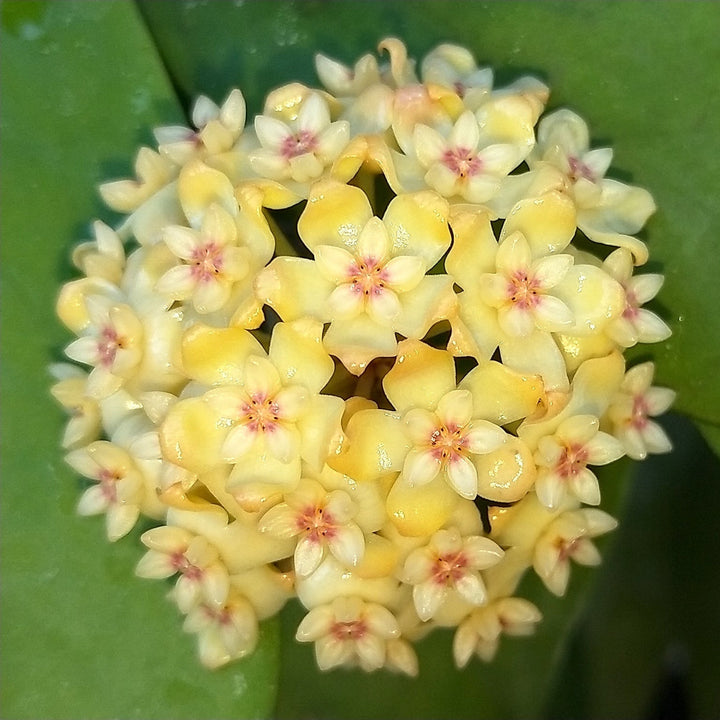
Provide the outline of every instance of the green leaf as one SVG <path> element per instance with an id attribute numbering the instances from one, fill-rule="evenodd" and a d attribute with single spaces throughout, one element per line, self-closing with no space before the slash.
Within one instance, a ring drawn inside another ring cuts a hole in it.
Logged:
<path id="1" fill-rule="evenodd" d="M 669 416 L 665 424 L 676 446 L 672 455 L 654 457 L 636 466 L 620 526 L 598 575 L 594 593 L 568 642 L 547 711 L 547 718 L 618 718 L 641 717 L 682 717 L 720 717 L 720 699 L 717 692 L 718 638 L 720 631 L 720 576 L 716 559 L 720 554 L 720 536 L 716 530 L 720 513 L 720 464 L 691 423 L 678 416 Z M 664 715 L 657 706 L 664 702 Z"/>
<path id="2" fill-rule="evenodd" d="M 74 513 L 82 484 L 63 463 L 59 443 L 64 417 L 49 396 L 48 363 L 61 359 L 61 347 L 71 339 L 54 317 L 55 297 L 61 282 L 69 279 L 69 248 L 88 234 L 90 219 L 109 214 L 101 209 L 95 187 L 101 179 L 130 174 L 136 145 L 150 140 L 152 125 L 181 120 L 182 114 L 143 23 L 130 2 L 6 2 L 2 3 L 1 30 L 3 77 L 2 130 L 2 427 L 3 479 L 1 493 L 3 571 L 2 594 L 2 716 L 17 718 L 229 718 L 269 716 L 274 701 L 277 658 L 276 623 L 265 626 L 259 652 L 250 660 L 216 673 L 204 670 L 197 658 L 194 638 L 181 632 L 182 619 L 164 596 L 170 586 L 134 578 L 134 566 L 143 553 L 138 531 L 114 545 L 106 543 L 102 519 L 81 519 Z"/>

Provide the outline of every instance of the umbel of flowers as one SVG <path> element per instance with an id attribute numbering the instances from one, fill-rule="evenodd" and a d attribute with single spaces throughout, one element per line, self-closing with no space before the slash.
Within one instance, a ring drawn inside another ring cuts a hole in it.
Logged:
<path id="1" fill-rule="evenodd" d="M 295 637 L 313 645 L 321 669 L 345 665 L 418 673 L 413 643 L 437 627 L 453 628 L 455 663 L 492 659 L 502 635 L 528 635 L 542 616 L 536 607 L 515 593 L 525 572 L 536 572 L 552 594 L 564 594 L 573 562 L 592 566 L 601 560 L 592 540 L 617 525 L 599 506 L 602 490 L 593 469 L 627 455 L 635 459 L 670 450 L 668 438 L 653 418 L 671 406 L 673 391 L 652 386 L 653 364 L 625 367 L 624 348 L 665 340 L 671 331 L 645 304 L 661 289 L 661 275 L 635 272 L 649 256 L 637 234 L 655 207 L 648 192 L 606 177 L 613 151 L 590 147 L 586 122 L 566 108 L 543 115 L 549 89 L 530 76 L 496 89 L 491 74 L 462 46 L 440 45 L 416 68 L 399 39 L 382 41 L 388 63 L 366 54 L 351 68 L 318 54 L 319 89 L 293 83 L 269 93 L 262 113 L 247 124 L 243 94 L 234 89 L 220 107 L 201 96 L 192 111 L 192 127 L 158 127 L 156 148 L 139 149 L 133 179 L 110 182 L 99 189 L 108 207 L 125 215 L 115 228 L 95 221 L 94 239 L 78 246 L 72 256 L 81 276 L 62 287 L 57 307 L 60 320 L 77 336 L 65 350 L 74 364 L 56 365 L 53 393 L 70 415 L 63 440 L 69 464 L 90 481 L 77 508 L 82 515 L 105 513 L 108 540 L 123 538 L 143 515 L 157 524 L 140 537 L 147 549 L 136 574 L 174 583 L 170 596 L 198 640 L 201 662 L 213 668 L 253 652 L 260 623 L 296 596 L 307 611 Z"/>

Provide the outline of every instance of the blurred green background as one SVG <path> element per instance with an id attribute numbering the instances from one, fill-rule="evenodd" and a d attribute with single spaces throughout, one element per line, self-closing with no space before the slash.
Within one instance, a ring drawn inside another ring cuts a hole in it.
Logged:
<path id="1" fill-rule="evenodd" d="M 719 45 L 720 2 L 560 2 L 251 2 L 63 1 L 6 0 L 1 4 L 2 102 L 0 110 L 2 327 L 2 411 L 0 513 L 2 543 L 0 716 L 4 718 L 531 718 L 720 718 L 717 679 L 720 629 L 720 466 L 714 452 L 720 451 L 720 261 L 716 248 L 720 236 Z M 194 96 L 202 92 L 219 102 L 234 85 L 242 88 L 253 116 L 267 91 L 291 79 L 316 84 L 312 56 L 318 50 L 349 64 L 388 34 L 403 38 L 416 59 L 442 41 L 470 47 L 480 63 L 494 66 L 498 86 L 530 71 L 551 85 L 550 107 L 568 105 L 588 119 L 595 143 L 615 147 L 614 177 L 649 187 L 660 208 L 643 233 L 651 252 L 650 270 L 666 273 L 666 284 L 654 307 L 674 328 L 669 342 L 635 351 L 634 358 L 654 357 L 658 366 L 656 382 L 678 390 L 677 412 L 663 421 L 676 446 L 675 454 L 638 464 L 623 461 L 602 476 L 603 507 L 620 515 L 621 527 L 602 546 L 605 562 L 599 570 L 574 569 L 568 598 L 555 600 L 530 577 L 524 588 L 546 615 L 536 637 L 505 641 L 494 664 L 471 663 L 462 673 L 452 669 L 449 634 L 434 636 L 421 646 L 421 675 L 416 682 L 387 675 L 316 672 L 311 649 L 291 641 L 301 611 L 293 606 L 263 628 L 261 647 L 253 658 L 215 673 L 200 668 L 192 637 L 182 634 L 179 616 L 163 596 L 168 586 L 133 579 L 133 567 L 142 554 L 137 531 L 111 547 L 104 539 L 102 519 L 79 519 L 73 514 L 82 483 L 65 467 L 57 445 L 64 417 L 48 396 L 47 363 L 58 360 L 69 337 L 53 316 L 58 285 L 73 275 L 67 258 L 74 243 L 88 237 L 92 218 L 116 219 L 101 205 L 95 187 L 102 180 L 129 175 L 136 146 L 152 143 L 151 127 L 183 121 Z"/>

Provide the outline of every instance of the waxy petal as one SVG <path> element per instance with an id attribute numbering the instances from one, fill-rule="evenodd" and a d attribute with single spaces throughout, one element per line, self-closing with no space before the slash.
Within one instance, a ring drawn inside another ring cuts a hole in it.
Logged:
<path id="1" fill-rule="evenodd" d="M 505 441 L 507 436 L 504 430 L 493 423 L 481 420 L 473 420 L 464 435 L 467 449 L 474 454 L 485 454 L 493 451 L 500 447 Z"/>
<path id="2" fill-rule="evenodd" d="M 410 438 L 415 445 L 419 445 L 430 444 L 433 434 L 438 429 L 440 420 L 437 415 L 424 409 L 416 408 L 408 411 L 403 417 L 403 421 L 407 427 Z"/>
<path id="3" fill-rule="evenodd" d="M 484 584 L 478 575 L 471 573 L 466 573 L 455 582 L 455 587 L 461 597 L 468 602 L 473 605 L 479 606 L 485 603 L 487 598 L 487 592 Z"/>
<path id="4" fill-rule="evenodd" d="M 415 151 L 418 159 L 423 166 L 427 168 L 440 161 L 447 147 L 447 142 L 438 131 L 420 123 L 415 126 L 413 134 L 413 139 Z"/>
<path id="5" fill-rule="evenodd" d="M 275 423 L 267 428 L 263 434 L 267 446 L 272 455 L 281 462 L 288 463 L 298 452 L 300 444 L 299 436 L 297 432 L 294 428 L 287 428 L 279 423 Z"/>
<path id="6" fill-rule="evenodd" d="M 190 228 L 179 226 L 169 226 L 164 229 L 163 236 L 164 241 L 174 255 L 181 259 L 188 261 L 193 260 L 193 254 L 201 243 L 200 237 L 196 231 Z"/>
<path id="7" fill-rule="evenodd" d="M 472 394 L 466 390 L 454 390 L 442 397 L 438 403 L 436 411 L 437 415 L 448 428 L 452 430 L 463 427 L 470 421 L 473 413 L 473 401 Z"/>
<path id="8" fill-rule="evenodd" d="M 374 261 L 378 263 L 382 262 L 388 255 L 390 251 L 390 241 L 388 235 L 388 231 L 383 221 L 376 217 L 372 217 L 364 226 L 359 235 L 356 250 L 357 257 L 364 261 Z"/>
<path id="9" fill-rule="evenodd" d="M 397 294 L 388 288 L 377 288 L 375 291 L 371 292 L 367 299 L 366 309 L 369 316 L 381 325 L 392 326 L 394 321 L 401 313 L 402 307 L 398 298 Z"/>
<path id="10" fill-rule="evenodd" d="M 351 283 L 344 283 L 335 288 L 327 299 L 327 306 L 331 313 L 333 318 L 344 319 L 351 319 L 355 317 L 363 311 L 365 307 L 364 295 L 358 286 Z"/>
<path id="11" fill-rule="evenodd" d="M 365 549 L 365 538 L 361 529 L 354 522 L 337 529 L 334 535 L 328 539 L 328 547 L 330 551 L 341 563 L 347 567 L 354 567 L 359 563 L 363 556 Z"/>
<path id="12" fill-rule="evenodd" d="M 255 117 L 254 124 L 256 134 L 262 146 L 268 150 L 275 151 L 280 147 L 285 139 L 292 134 L 291 129 L 283 121 L 264 115 L 259 115 Z"/>
<path id="13" fill-rule="evenodd" d="M 405 292 L 414 288 L 421 282 L 426 270 L 425 264 L 422 258 L 414 256 L 399 256 L 392 259 L 385 264 L 384 271 L 387 281 L 394 291 L 400 293 Z"/>
<path id="14" fill-rule="evenodd" d="M 327 245 L 319 245 L 314 249 L 315 261 L 318 269 L 323 275 L 327 279 L 333 282 L 347 282 L 352 276 L 356 263 L 356 258 L 343 248 Z"/>
<path id="15" fill-rule="evenodd" d="M 409 485 L 414 486 L 421 486 L 429 483 L 439 474 L 441 467 L 441 462 L 432 455 L 431 451 L 421 450 L 412 450 L 408 453 L 403 467 L 402 476 Z"/>
<path id="16" fill-rule="evenodd" d="M 296 548 L 294 555 L 294 567 L 296 572 L 302 577 L 310 575 L 319 566 L 324 554 L 324 546 L 318 539 L 307 536 L 300 539 Z"/>
<path id="17" fill-rule="evenodd" d="M 222 445 L 221 452 L 223 459 L 229 462 L 241 462 L 243 457 L 249 453 L 258 437 L 259 433 L 248 424 L 240 424 L 231 429 Z"/>
<path id="18" fill-rule="evenodd" d="M 431 619 L 446 599 L 447 593 L 447 586 L 430 580 L 413 587 L 413 599 L 416 611 L 420 619 L 425 622 Z"/>
<path id="19" fill-rule="evenodd" d="M 459 455 L 452 458 L 447 465 L 446 470 L 448 479 L 452 487 L 463 497 L 472 500 L 478 495 L 478 477 L 476 469 L 472 462 L 468 458 Z"/>

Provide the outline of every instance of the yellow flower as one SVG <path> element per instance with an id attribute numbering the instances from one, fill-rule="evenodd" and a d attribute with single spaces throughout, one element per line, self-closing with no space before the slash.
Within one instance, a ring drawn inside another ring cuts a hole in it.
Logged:
<path id="1" fill-rule="evenodd" d="M 503 552 L 499 546 L 488 538 L 477 536 L 462 537 L 456 528 L 435 532 L 427 545 L 412 552 L 407 558 L 400 574 L 401 580 L 413 586 L 413 603 L 419 618 L 424 621 L 430 620 L 450 595 L 455 594 L 473 607 L 486 603 L 487 593 L 479 571 L 490 567 L 500 562 Z"/>
<path id="2" fill-rule="evenodd" d="M 214 312 L 222 308 L 230 299 L 234 284 L 242 280 L 248 273 L 249 267 L 246 248 L 237 247 L 237 229 L 233 218 L 217 204 L 209 207 L 199 231 L 179 226 L 170 226 L 164 231 L 163 239 L 173 254 L 182 262 L 169 270 L 159 279 L 156 287 L 159 292 L 175 300 L 191 300 L 194 307 L 201 314 Z"/>
<path id="3" fill-rule="evenodd" d="M 650 419 L 667 411 L 677 394 L 669 388 L 653 387 L 654 366 L 653 362 L 645 362 L 628 370 L 619 389 L 608 409 L 607 416 L 612 424 L 613 432 L 623 445 L 628 456 L 637 460 L 642 460 L 649 454 L 659 454 L 671 452 L 672 444 L 666 433 L 659 424 Z"/>
<path id="4" fill-rule="evenodd" d="M 451 244 L 446 218 L 446 203 L 436 195 L 426 193 L 397 197 L 390 204 L 381 220 L 373 216 L 370 204 L 360 189 L 333 182 L 316 184 L 298 226 L 301 238 L 315 256 L 315 261 L 286 257 L 277 258 L 259 275 L 256 285 L 258 296 L 277 311 L 285 321 L 307 316 L 330 324 L 324 337 L 325 347 L 353 373 L 359 375 L 373 358 L 394 354 L 397 346 L 396 333 L 409 337 L 422 337 L 433 323 L 445 316 L 454 302 L 450 277 L 443 275 L 425 275 Z"/>
<path id="5" fill-rule="evenodd" d="M 296 119 L 288 124 L 282 120 L 268 115 L 260 115 L 255 118 L 254 126 L 261 148 L 251 152 L 249 158 L 251 166 L 260 176 L 281 182 L 289 180 L 299 184 L 307 183 L 320 177 L 328 166 L 339 156 L 349 139 L 349 124 L 345 121 L 331 122 L 329 109 L 326 102 L 320 95 L 313 93 L 307 95 L 300 106 Z"/>
<path id="6" fill-rule="evenodd" d="M 457 666 L 461 668 L 465 667 L 474 653 L 485 662 L 491 662 L 497 651 L 501 634 L 520 636 L 531 635 L 535 630 L 535 626 L 542 618 L 540 611 L 531 602 L 519 597 L 503 597 L 474 610 L 458 627 L 453 639 L 453 654 Z"/>
<path id="7" fill-rule="evenodd" d="M 605 512 L 595 509 L 583 509 L 563 513 L 550 524 L 539 539 L 535 547 L 533 563 L 535 570 L 547 588 L 556 595 L 561 596 L 565 593 L 569 579 L 571 559 L 579 564 L 591 566 L 600 564 L 601 559 L 599 553 L 591 539 L 615 529 L 617 522 Z"/>
<path id="8" fill-rule="evenodd" d="M 381 668 L 388 660 L 388 641 L 399 638 L 400 630 L 397 621 L 390 611 L 381 605 L 364 601 L 356 597 L 340 597 L 329 604 L 313 608 L 300 623 L 295 638 L 301 642 L 314 642 L 317 662 L 320 670 L 328 670 L 341 665 L 349 666 L 358 665 L 364 670 L 370 672 Z"/>

